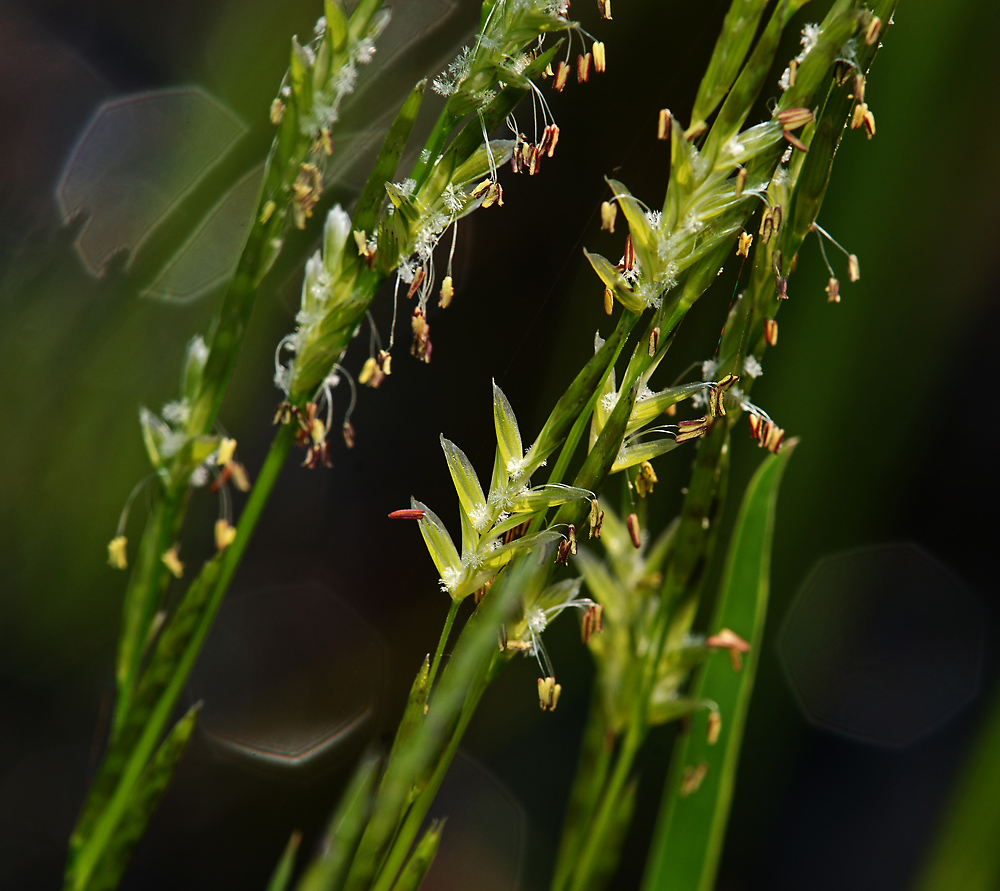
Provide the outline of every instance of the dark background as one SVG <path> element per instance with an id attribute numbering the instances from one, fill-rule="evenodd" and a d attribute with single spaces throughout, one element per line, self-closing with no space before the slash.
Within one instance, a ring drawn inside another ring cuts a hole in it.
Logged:
<path id="1" fill-rule="evenodd" d="M 846 134 L 820 223 L 861 258 L 861 282 L 842 285 L 840 305 L 825 302 L 826 273 L 814 241 L 805 246 L 754 398 L 802 444 L 790 464 L 780 499 L 773 564 L 771 611 L 719 883 L 721 889 L 909 888 L 996 680 L 997 603 L 991 575 L 997 491 L 994 333 L 997 328 L 998 141 L 994 4 L 903 0 L 873 69 L 867 97 L 878 121 L 876 139 Z M 397 346 L 391 379 L 359 396 L 356 449 L 335 448 L 333 471 L 285 470 L 189 692 L 206 698 L 203 724 L 139 850 L 125 888 L 262 887 L 291 830 L 304 828 L 310 845 L 361 746 L 390 731 L 413 674 L 448 608 L 415 528 L 383 519 L 415 494 L 453 525 L 457 505 L 436 440 L 443 431 L 488 475 L 493 446 L 489 379 L 503 386 L 529 439 L 590 351 L 594 329 L 611 330 L 581 247 L 614 254 L 621 241 L 600 231 L 596 212 L 611 173 L 652 204 L 660 203 L 669 170 L 665 145 L 655 140 L 656 110 L 667 105 L 685 122 L 725 6 L 616 2 L 611 24 L 582 2 L 572 10 L 608 46 L 608 74 L 549 98 L 562 131 L 556 155 L 536 178 L 504 176 L 505 203 L 460 225 L 453 308 L 430 314 L 435 354 L 423 367 Z M 148 472 L 135 415 L 173 398 L 185 342 L 208 322 L 219 291 L 179 305 L 140 297 L 139 258 L 155 267 L 158 246 L 114 261 L 101 278 L 84 271 L 55 197 L 62 170 L 100 103 L 151 91 L 198 87 L 247 126 L 245 138 L 178 213 L 202 211 L 266 154 L 267 108 L 283 73 L 290 34 L 310 35 L 318 2 L 180 2 L 158 7 L 110 2 L 0 2 L 0 403 L 6 423 L 0 451 L 0 887 L 55 888 L 113 681 L 114 650 L 124 577 L 104 565 L 105 550 L 130 487 Z M 515 660 L 485 698 L 438 813 L 452 812 L 435 887 L 545 887 L 584 715 L 591 668 L 569 619 L 546 635 L 565 693 L 555 714 L 538 712 L 533 664 Z M 261 294 L 221 418 L 253 475 L 270 441 L 272 348 L 293 325 L 301 271 L 285 267 Z M 476 20 L 476 4 L 402 5 L 398 41 L 423 30 L 426 41 L 401 53 L 391 78 L 368 93 L 343 131 L 384 114 L 422 67 L 448 55 Z M 690 315 L 659 385 L 711 355 L 736 280 L 731 268 Z M 660 791 L 670 732 L 655 733 L 644 755 L 640 805 L 618 888 L 636 887 Z M 174 208 L 175 196 L 139 191 L 135 182 L 104 189 L 91 212 L 113 223 L 137 200 Z M 217 506 L 202 492 L 193 507 L 182 554 L 193 568 L 206 547 Z M 656 509 L 665 520 L 677 506 L 689 457 L 659 461 Z M 151 165 L 190 144 L 186 133 L 139 130 L 108 137 L 148 148 Z M 746 481 L 761 455 L 741 428 L 735 440 L 732 493 Z M 374 311 L 383 338 L 388 335 L 391 295 L 381 295 Z M 368 351 L 365 331 L 344 360 L 356 372 Z M 144 507 L 139 497 L 128 531 L 137 541 Z M 824 10 L 815 3 L 799 19 L 818 22 Z M 780 58 L 797 52 L 793 28 Z M 334 187 L 349 201 L 351 182 Z"/>

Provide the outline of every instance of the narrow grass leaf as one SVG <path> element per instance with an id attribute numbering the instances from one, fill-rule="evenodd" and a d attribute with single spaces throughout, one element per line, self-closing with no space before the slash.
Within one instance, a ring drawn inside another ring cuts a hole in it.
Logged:
<path id="1" fill-rule="evenodd" d="M 720 653 L 710 658 L 699 672 L 691 696 L 695 699 L 710 699 L 717 703 L 722 720 L 721 731 L 714 744 L 710 743 L 707 714 L 696 714 L 686 735 L 680 738 L 673 758 L 642 886 L 643 891 L 668 888 L 712 891 L 731 803 L 742 736 L 760 652 L 768 597 L 771 551 L 777 495 L 782 475 L 794 445 L 790 443 L 779 455 L 767 457 L 747 487 L 733 532 L 719 595 L 710 629 L 730 628 L 752 645 L 741 672 L 734 671 L 729 659 Z"/>
<path id="2" fill-rule="evenodd" d="M 355 853 L 372 810 L 380 763 L 378 759 L 366 758 L 357 767 L 328 825 L 322 853 L 311 864 L 297 885 L 297 891 L 333 891 L 341 886 L 343 879 Z"/>
<path id="3" fill-rule="evenodd" d="M 763 12 L 770 0 L 733 0 L 728 12 L 705 74 L 700 84 L 692 114 L 692 126 L 704 122 L 715 109 L 733 84 L 746 57 Z"/>
<path id="4" fill-rule="evenodd" d="M 125 806 L 124 816 L 115 835 L 105 849 L 102 857 L 87 886 L 88 891 L 112 891 L 118 887 L 129 860 L 166 788 L 193 732 L 202 703 L 200 702 L 190 708 L 183 718 L 175 725 L 159 747 L 130 796 Z"/>
<path id="5" fill-rule="evenodd" d="M 286 891 L 289 887 L 295 862 L 295 858 L 302 838 L 301 832 L 295 831 L 291 836 L 266 887 L 266 891 Z"/>
<path id="6" fill-rule="evenodd" d="M 357 202 L 353 218 L 353 227 L 371 234 L 375 228 L 379 210 L 385 197 L 385 183 L 393 179 L 422 103 L 426 81 L 422 80 L 414 88 L 400 109 L 385 138 L 374 166 Z"/>
<path id="7" fill-rule="evenodd" d="M 435 821 L 418 842 L 393 886 L 393 891 L 416 891 L 430 868 L 436 855 L 444 825 L 443 821 Z"/>

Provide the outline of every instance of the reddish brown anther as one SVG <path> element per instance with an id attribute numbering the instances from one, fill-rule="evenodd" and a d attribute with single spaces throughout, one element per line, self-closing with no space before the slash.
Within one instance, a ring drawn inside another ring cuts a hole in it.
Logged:
<path id="1" fill-rule="evenodd" d="M 342 434 L 347 448 L 353 448 L 355 444 L 355 431 L 352 424 L 345 421 L 342 427 Z"/>
<path id="2" fill-rule="evenodd" d="M 599 503 L 595 497 L 590 503 L 589 524 L 590 528 L 589 537 L 600 539 L 604 518 L 604 511 L 599 509 Z"/>
<path id="3" fill-rule="evenodd" d="M 790 143 L 795 148 L 804 153 L 808 153 L 808 147 L 799 138 L 789 131 L 785 130 L 784 129 L 783 134 L 784 139 Z"/>
<path id="4" fill-rule="evenodd" d="M 739 672 L 742 668 L 741 654 L 749 652 L 751 648 L 748 642 L 728 628 L 722 628 L 718 633 L 707 638 L 705 642 L 709 647 L 729 650 L 734 671 Z"/>
<path id="5" fill-rule="evenodd" d="M 554 151 L 558 142 L 560 132 L 559 127 L 555 124 L 549 124 L 544 130 L 542 139 L 539 145 L 540 152 L 544 152 L 549 158 L 553 157 Z"/>
<path id="6" fill-rule="evenodd" d="M 764 324 L 764 334 L 766 342 L 771 346 L 776 346 L 778 335 L 778 329 L 777 322 L 773 319 L 765 319 Z"/>
<path id="7" fill-rule="evenodd" d="M 540 168 L 542 153 L 540 146 L 531 146 L 530 152 L 530 156 L 528 160 L 528 167 L 529 175 L 534 175 Z"/>
<path id="8" fill-rule="evenodd" d="M 603 607 L 599 604 L 595 603 L 586 610 L 583 616 L 582 623 L 582 639 L 584 643 L 588 643 L 593 633 L 601 633 L 603 630 Z"/>
<path id="9" fill-rule="evenodd" d="M 560 61 L 557 67 L 553 85 L 556 91 L 562 92 L 567 82 L 570 70 L 570 66 L 564 61 Z"/>
<path id="10" fill-rule="evenodd" d="M 778 113 L 777 117 L 784 130 L 794 130 L 812 122 L 815 118 L 813 111 L 807 108 L 801 107 L 782 110 Z"/>
<path id="11" fill-rule="evenodd" d="M 677 443 L 682 443 L 704 435 L 708 429 L 709 416 L 705 416 L 697 419 L 678 421 L 678 431 L 674 438 Z"/>
<path id="12" fill-rule="evenodd" d="M 622 265 L 625 272 L 630 272 L 634 270 L 635 264 L 635 252 L 631 236 L 630 234 L 626 236 Z"/>
<path id="13" fill-rule="evenodd" d="M 411 321 L 413 336 L 410 353 L 422 361 L 429 364 L 431 360 L 432 346 L 429 335 L 430 327 L 423 312 L 419 307 L 414 310 Z"/>
<path id="14" fill-rule="evenodd" d="M 394 519 L 422 519 L 425 515 L 425 511 L 421 509 L 399 509 L 389 513 L 387 517 Z"/>
<path id="15" fill-rule="evenodd" d="M 671 124 L 672 118 L 669 109 L 664 108 L 659 111 L 657 131 L 657 138 L 662 141 L 669 140 L 671 132 Z"/>
<path id="16" fill-rule="evenodd" d="M 660 331 L 659 325 L 651 330 L 649 338 L 647 353 L 649 358 L 654 358 L 658 347 Z"/>
<path id="17" fill-rule="evenodd" d="M 417 268 L 417 270 L 409 286 L 407 293 L 407 298 L 412 299 L 419 290 L 425 278 L 425 271 L 423 267 Z"/>
<path id="18" fill-rule="evenodd" d="M 636 549 L 641 548 L 641 534 L 637 514 L 633 512 L 628 515 L 627 520 L 627 526 L 632 543 Z"/>

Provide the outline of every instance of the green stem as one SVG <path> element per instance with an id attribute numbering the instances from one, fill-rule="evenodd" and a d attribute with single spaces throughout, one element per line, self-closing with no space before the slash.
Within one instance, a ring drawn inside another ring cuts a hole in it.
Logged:
<path id="1" fill-rule="evenodd" d="M 630 726 L 618 757 L 612 777 L 605 791 L 596 817 L 585 838 L 572 882 L 569 886 L 570 891 L 585 891 L 590 885 L 597 858 L 602 852 L 615 810 L 619 803 L 636 755 L 645 736 L 645 732 L 634 723 Z"/>
<path id="2" fill-rule="evenodd" d="M 487 670 L 470 691 L 462 706 L 457 725 L 428 782 L 410 808 L 388 852 L 382 867 L 370 891 L 390 891 L 397 874 L 402 867 L 419 831 L 425 817 L 444 778 L 473 715 L 484 692 L 502 664 L 499 659 L 495 658 L 488 665 Z"/>
<path id="3" fill-rule="evenodd" d="M 571 877 L 585 840 L 586 833 L 606 782 L 611 764 L 614 740 L 609 740 L 609 733 L 613 731 L 607 720 L 607 715 L 602 703 L 602 694 L 599 681 L 595 681 L 592 692 L 592 700 L 566 816 L 550 891 L 564 891 Z"/>
<path id="4" fill-rule="evenodd" d="M 165 586 L 166 577 L 161 557 L 173 542 L 177 527 L 183 516 L 183 501 L 168 490 L 163 493 L 153 506 L 144 531 L 139 558 L 130 577 L 123 604 L 123 625 L 120 637 L 117 671 L 117 692 L 112 729 L 113 735 L 119 731 L 127 715 L 134 689 L 149 630 Z"/>
<path id="5" fill-rule="evenodd" d="M 199 653 L 259 519 L 295 437 L 295 428 L 288 424 L 277 433 L 237 527 L 237 537 L 225 553 L 204 610 L 168 684 L 154 707 L 139 739 L 129 756 L 115 789 L 77 860 L 70 887 L 79 891 L 87 887 L 130 802 L 131 794 L 158 745 Z"/>
<path id="6" fill-rule="evenodd" d="M 427 682 L 427 690 L 431 691 L 443 654 L 446 645 L 449 638 L 454 621 L 461 605 L 461 601 L 451 600 L 449 611 L 444 624 L 428 675 Z"/>

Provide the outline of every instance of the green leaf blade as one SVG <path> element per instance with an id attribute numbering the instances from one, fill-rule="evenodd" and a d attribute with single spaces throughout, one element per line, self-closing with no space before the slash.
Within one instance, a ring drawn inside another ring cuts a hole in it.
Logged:
<path id="1" fill-rule="evenodd" d="M 731 803 L 741 742 L 761 645 L 768 595 L 771 548 L 778 488 L 793 446 L 791 442 L 779 455 L 767 457 L 747 487 L 733 534 L 711 628 L 714 632 L 723 627 L 732 629 L 752 645 L 741 673 L 734 672 L 727 659 L 719 653 L 709 659 L 699 673 L 691 696 L 696 699 L 710 699 L 717 703 L 722 717 L 722 728 L 715 745 L 708 743 L 707 713 L 697 714 L 687 735 L 680 739 L 671 764 L 664 798 L 644 876 L 643 891 L 670 888 L 709 891 L 713 888 Z M 703 772 L 702 782 L 692 789 L 693 778 Z"/>

